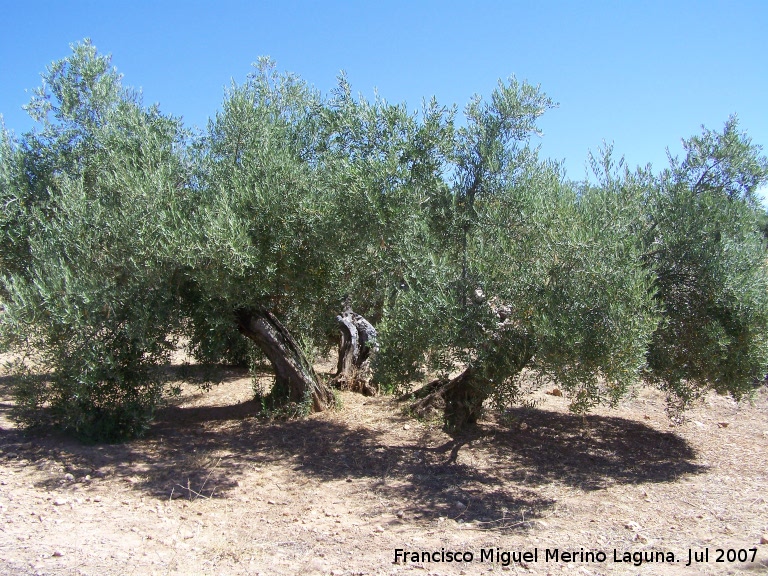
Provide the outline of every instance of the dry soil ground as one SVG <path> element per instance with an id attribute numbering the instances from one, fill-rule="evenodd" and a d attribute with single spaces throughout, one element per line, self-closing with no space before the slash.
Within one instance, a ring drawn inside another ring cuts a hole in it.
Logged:
<path id="1" fill-rule="evenodd" d="M 510 411 L 505 421 L 489 418 L 472 432 L 452 438 L 433 426 L 406 417 L 390 397 L 368 398 L 344 392 L 342 410 L 291 421 L 271 421 L 259 416 L 246 375 L 232 370 L 223 383 L 205 395 L 191 388 L 161 413 L 146 438 L 120 445 L 85 445 L 61 435 L 24 436 L 9 421 L 9 378 L 0 378 L 0 574 L 117 574 L 416 575 L 504 573 L 523 574 L 768 574 L 768 544 L 759 543 L 768 530 L 768 389 L 759 388 L 753 402 L 740 404 L 714 395 L 688 414 L 687 424 L 673 428 L 664 412 L 663 397 L 647 390 L 615 410 L 601 410 L 583 420 L 568 413 L 565 399 L 542 394 L 540 408 Z M 412 552 L 471 552 L 472 562 L 413 561 L 394 563 L 396 548 Z M 539 554 L 522 562 L 489 561 L 485 553 L 498 551 Z M 687 566 L 689 556 L 707 552 L 706 560 Z M 644 551 L 657 561 L 635 565 Z M 575 561 L 562 558 L 565 551 L 577 553 Z"/>

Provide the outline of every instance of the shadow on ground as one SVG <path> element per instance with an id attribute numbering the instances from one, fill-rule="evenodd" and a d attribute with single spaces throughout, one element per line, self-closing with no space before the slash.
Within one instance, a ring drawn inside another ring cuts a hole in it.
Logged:
<path id="1" fill-rule="evenodd" d="M 298 477 L 320 481 L 365 481 L 367 487 L 393 500 L 413 520 L 429 520 L 442 516 L 486 523 L 487 528 L 524 528 L 529 520 L 545 514 L 556 502 L 546 495 L 546 487 L 553 482 L 591 491 L 613 484 L 666 483 L 707 469 L 695 463 L 696 453 L 685 440 L 672 432 L 661 432 L 643 423 L 616 417 L 588 416 L 585 421 L 579 416 L 543 410 L 520 409 L 509 413 L 515 427 L 489 422 L 454 438 L 433 429 L 423 428 L 406 419 L 389 399 L 377 399 L 359 410 L 378 410 L 385 420 L 377 420 L 378 429 L 343 419 L 343 415 L 316 415 L 302 420 L 270 421 L 258 416 L 259 406 L 253 401 L 222 407 L 168 407 L 160 412 L 147 438 L 119 445 L 84 445 L 61 435 L 29 437 L 5 426 L 0 430 L 1 460 L 7 466 L 21 466 L 49 460 L 62 463 L 75 478 L 105 474 L 129 482 L 134 489 L 161 500 L 180 494 L 185 498 L 224 497 L 250 472 L 278 463 Z M 40 487 L 62 489 L 60 476 L 41 483 Z M 411 422 L 410 433 L 402 430 L 406 422 Z M 5 412 L 9 404 L 2 404 L 0 414 Z"/>

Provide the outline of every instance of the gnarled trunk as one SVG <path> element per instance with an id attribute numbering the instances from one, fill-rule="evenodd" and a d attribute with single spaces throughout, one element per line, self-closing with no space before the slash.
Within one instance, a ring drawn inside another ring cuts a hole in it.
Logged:
<path id="1" fill-rule="evenodd" d="M 340 388 L 360 392 L 366 395 L 374 395 L 378 392 L 371 382 L 372 375 L 370 365 L 373 355 L 378 349 L 376 342 L 376 330 L 365 318 L 346 307 L 343 313 L 336 317 L 341 334 L 338 358 L 337 373 L 329 383 Z"/>
<path id="2" fill-rule="evenodd" d="M 275 383 L 272 396 L 276 398 L 284 398 L 288 402 L 303 403 L 307 398 L 311 398 L 313 412 L 323 411 L 333 404 L 333 394 L 330 388 L 319 380 L 311 364 L 288 331 L 273 314 L 265 310 L 241 309 L 236 312 L 236 320 L 241 333 L 255 342 L 271 362 L 275 372 Z"/>
<path id="3" fill-rule="evenodd" d="M 487 304 L 497 319 L 496 325 L 487 331 L 487 338 L 478 348 L 474 363 L 453 379 L 435 380 L 410 395 L 403 396 L 401 400 L 416 397 L 416 401 L 410 409 L 420 417 L 430 417 L 442 411 L 445 427 L 449 431 L 456 431 L 473 424 L 482 416 L 484 403 L 501 383 L 519 373 L 532 360 L 535 344 L 529 330 L 517 324 L 510 318 L 511 310 L 497 298 L 486 299 L 482 290 L 476 289 L 473 300 L 477 304 Z"/>
<path id="4" fill-rule="evenodd" d="M 420 417 L 428 418 L 438 413 L 442 413 L 446 429 L 451 430 L 458 430 L 477 422 L 482 414 L 484 401 L 489 397 L 489 387 L 480 379 L 476 375 L 472 368 L 468 368 L 455 378 L 436 380 L 426 385 L 411 395 L 404 396 L 402 399 L 414 396 L 418 398 L 411 408 L 414 413 Z"/>

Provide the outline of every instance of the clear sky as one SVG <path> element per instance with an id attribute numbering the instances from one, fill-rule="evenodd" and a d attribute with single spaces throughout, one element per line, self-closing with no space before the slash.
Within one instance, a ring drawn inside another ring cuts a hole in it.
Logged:
<path id="1" fill-rule="evenodd" d="M 2 0 L 0 43 L 0 109 L 7 127 L 19 134 L 32 127 L 21 106 L 29 100 L 29 90 L 40 84 L 40 72 L 52 61 L 67 56 L 70 44 L 89 36 L 101 52 L 110 53 L 126 84 L 143 90 L 145 103 L 159 103 L 162 111 L 183 117 L 188 125 L 203 127 L 219 106 L 230 80 L 241 82 L 258 56 L 270 55 L 282 70 L 296 73 L 325 93 L 334 87 L 339 70 L 346 70 L 354 91 L 372 98 L 375 89 L 390 102 L 406 102 L 412 110 L 434 94 L 441 103 L 464 106 L 473 94 L 489 95 L 499 78 L 515 77 L 540 85 L 560 106 L 541 119 L 543 155 L 565 160 L 569 178 L 583 179 L 588 152 L 608 140 L 630 165 L 652 163 L 656 170 L 666 166 L 666 149 L 681 155 L 680 139 L 698 133 L 702 124 L 719 130 L 730 114 L 738 114 L 743 129 L 768 152 L 768 1 L 571 1 L 417 1 L 219 1 L 215 2 L 113 1 L 68 1 Z"/>

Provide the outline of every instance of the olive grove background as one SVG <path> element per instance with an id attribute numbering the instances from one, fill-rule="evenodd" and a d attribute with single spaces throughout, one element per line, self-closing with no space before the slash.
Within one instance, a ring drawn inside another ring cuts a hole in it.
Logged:
<path id="1" fill-rule="evenodd" d="M 345 76 L 330 95 L 322 95 L 296 76 L 279 72 L 273 62 L 262 58 L 242 84 L 233 84 L 204 132 L 196 134 L 125 86 L 109 60 L 85 40 L 66 58 L 50 65 L 28 108 L 38 127 L 16 139 L 3 128 L 0 146 L 0 286 L 2 346 L 14 351 L 15 416 L 25 426 L 53 424 L 90 440 L 118 440 L 142 434 L 163 397 L 170 353 L 182 342 L 201 363 L 246 362 L 261 354 L 274 366 L 275 383 L 264 404 L 317 412 L 335 405 L 331 385 L 316 375 L 311 359 L 336 345 L 344 302 L 377 328 L 370 374 L 349 375 L 369 379 L 382 391 L 409 394 L 417 414 L 439 412 L 450 430 L 471 425 L 488 408 L 523 401 L 530 387 L 553 381 L 571 399 L 574 412 L 621 400 L 636 384 L 651 384 L 667 392 L 673 414 L 711 388 L 741 399 L 766 372 L 768 314 L 764 214 L 753 193 L 768 180 L 768 161 L 731 117 L 720 131 L 707 129 L 685 141 L 685 154 L 660 173 L 627 167 L 609 148 L 592 158 L 593 181 L 570 182 L 559 164 L 542 157 L 533 140 L 539 118 L 555 104 L 538 87 L 510 78 L 460 111 L 432 100 L 416 111 L 378 99 L 355 97 Z"/>

